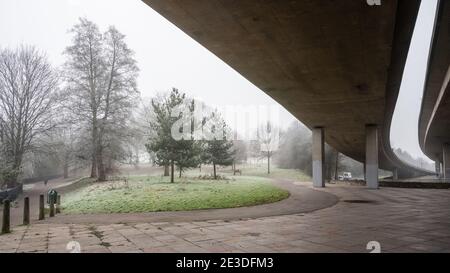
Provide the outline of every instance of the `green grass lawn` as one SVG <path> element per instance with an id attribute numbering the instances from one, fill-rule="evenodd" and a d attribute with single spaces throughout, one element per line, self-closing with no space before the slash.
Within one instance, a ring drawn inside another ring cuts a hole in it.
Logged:
<path id="1" fill-rule="evenodd" d="M 289 196 L 288 192 L 271 184 L 269 179 L 262 177 L 236 176 L 226 180 L 203 180 L 192 177 L 178 178 L 176 183 L 170 183 L 168 177 L 154 176 L 130 176 L 128 182 L 120 181 L 112 181 L 97 183 L 90 183 L 78 189 L 64 195 L 62 199 L 63 213 L 119 213 L 165 211 L 176 211 L 215 208 L 224 208 L 249 206 L 279 201 Z"/>

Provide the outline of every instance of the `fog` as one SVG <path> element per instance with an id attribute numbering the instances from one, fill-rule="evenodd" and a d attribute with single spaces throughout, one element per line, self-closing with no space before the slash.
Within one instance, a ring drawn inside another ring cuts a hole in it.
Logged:
<path id="1" fill-rule="evenodd" d="M 138 121 L 125 121 L 125 117 L 134 117 L 141 106 L 139 102 L 154 97 L 159 93 L 168 93 L 174 86 L 192 98 L 199 99 L 212 108 L 223 106 L 234 106 L 239 105 L 247 107 L 256 105 L 275 106 L 279 107 L 279 119 L 274 121 L 273 126 L 280 128 L 284 135 L 279 153 L 274 155 L 276 163 L 287 168 L 298 168 L 310 173 L 310 132 L 280 105 L 218 58 L 200 45 L 141 1 L 99 0 L 92 1 L 72 0 L 48 0 L 36 1 L 18 0 L 12 1 L 0 0 L 0 48 L 16 49 L 21 45 L 33 45 L 58 73 L 67 69 L 68 56 L 63 53 L 73 41 L 73 34 L 68 31 L 79 22 L 79 18 L 86 18 L 95 23 L 103 33 L 112 24 L 124 35 L 125 44 L 135 53 L 131 55 L 139 70 L 130 82 L 129 91 L 140 91 L 140 98 L 127 101 L 127 110 L 110 121 L 124 126 L 120 131 L 109 128 L 109 132 L 114 132 L 114 138 L 108 138 L 110 148 L 113 142 L 118 149 L 104 151 L 111 157 L 124 161 L 146 151 L 141 140 L 147 136 L 138 129 Z M 403 154 L 408 153 L 413 158 L 424 157 L 418 145 L 417 121 L 419 113 L 427 60 L 436 4 L 434 0 L 423 2 L 413 39 L 392 124 L 391 137 L 393 147 L 401 149 Z M 90 141 L 76 134 L 92 134 L 87 124 L 76 123 L 86 114 L 79 109 L 77 120 L 73 118 L 74 111 L 67 115 L 72 117 L 69 128 L 64 128 L 54 135 L 46 134 L 29 142 L 29 151 L 34 150 L 31 154 L 24 153 L 27 168 L 49 174 L 51 169 L 59 168 L 64 155 L 52 153 L 43 142 L 53 143 L 54 147 L 70 147 L 64 151 L 72 155 L 66 159 L 79 168 L 86 168 Z M 140 142 L 138 148 L 120 144 L 129 140 L 132 135 Z M 337 153 L 328 146 L 327 155 L 330 159 L 338 157 Z M 71 87 L 66 78 L 60 85 L 61 91 Z M 245 135 L 248 128 L 238 129 L 238 134 Z M 349 169 L 360 168 L 352 163 L 347 163 Z M 58 100 L 55 94 L 54 105 L 63 105 Z M 233 128 L 234 123 L 228 118 L 227 123 Z M 73 110 L 80 106 L 73 103 Z M 49 161 L 47 165 L 41 165 L 45 161 Z M 331 177 L 331 164 L 328 172 Z M 66 98 L 71 97 L 66 92 Z"/>

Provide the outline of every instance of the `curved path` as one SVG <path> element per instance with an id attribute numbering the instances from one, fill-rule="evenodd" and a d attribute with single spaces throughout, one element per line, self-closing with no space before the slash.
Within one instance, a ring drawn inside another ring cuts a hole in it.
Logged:
<path id="1" fill-rule="evenodd" d="M 230 208 L 222 209 L 207 209 L 187 211 L 158 212 L 138 213 L 121 213 L 99 214 L 73 214 L 67 215 L 61 214 L 54 218 L 48 219 L 45 222 L 71 224 L 112 224 L 117 223 L 156 222 L 204 221 L 209 220 L 234 220 L 258 218 L 263 217 L 285 215 L 305 213 L 329 207 L 335 205 L 340 199 L 334 195 L 323 191 L 315 190 L 308 186 L 300 185 L 291 181 L 283 180 L 277 180 L 272 182 L 281 188 L 288 190 L 291 193 L 289 197 L 278 202 L 247 207 Z"/>
<path id="2" fill-rule="evenodd" d="M 141 222 L 116 224 L 71 224 L 42 222 L 27 226 L 16 226 L 10 234 L 0 235 L 0 252 L 12 252 L 67 253 L 67 243 L 73 241 L 79 242 L 82 253 L 128 253 L 132 252 L 165 253 L 222 252 L 235 253 L 273 253 L 362 252 L 367 253 L 367 242 L 376 241 L 380 243 L 382 252 L 450 252 L 450 190 L 385 188 L 375 191 L 360 186 L 331 184 L 325 189 L 311 190 L 310 183 L 299 182 L 299 191 L 314 195 L 316 191 L 330 193 L 339 197 L 340 201 L 334 206 L 309 213 L 266 217 L 255 219 L 225 221 L 221 220 L 166 222 L 149 222 L 150 216 L 143 217 Z M 295 187 L 282 181 L 278 183 L 284 187 Z M 309 200 L 299 200 L 298 206 Z M 59 215 L 54 220 L 67 217 Z"/>
<path id="3" fill-rule="evenodd" d="M 37 220 L 39 212 L 39 195 L 43 194 L 45 195 L 50 189 L 54 189 L 59 192 L 63 192 L 65 188 L 70 185 L 77 181 L 81 177 L 72 177 L 70 178 L 60 178 L 52 179 L 48 181 L 47 185 L 44 185 L 44 181 L 27 184 L 24 184 L 23 189 L 23 193 L 12 203 L 11 210 L 11 226 L 15 226 L 23 224 L 23 207 L 24 197 L 29 197 L 30 203 L 30 219 L 32 223 Z M 0 210 L 0 219 L 4 211 Z"/>

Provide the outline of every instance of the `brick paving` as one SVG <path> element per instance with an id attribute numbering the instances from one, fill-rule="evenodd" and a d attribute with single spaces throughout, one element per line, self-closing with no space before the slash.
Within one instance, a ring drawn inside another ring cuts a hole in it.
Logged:
<path id="1" fill-rule="evenodd" d="M 368 190 L 363 187 L 342 185 L 333 185 L 321 190 L 338 196 L 340 200 L 335 206 L 307 213 L 242 220 L 221 220 L 170 222 L 153 222 L 110 224 L 62 224 L 45 222 L 26 226 L 14 227 L 13 233 L 0 236 L 0 252 L 68 252 L 65 247 L 70 240 L 80 242 L 81 252 L 271 252 L 369 252 L 366 248 L 368 241 L 378 241 L 381 245 L 381 252 L 450 252 L 450 190 L 383 188 L 377 191 Z"/>

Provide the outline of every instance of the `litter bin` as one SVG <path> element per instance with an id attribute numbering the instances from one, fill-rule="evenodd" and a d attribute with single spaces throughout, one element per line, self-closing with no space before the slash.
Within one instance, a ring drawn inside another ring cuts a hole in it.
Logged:
<path id="1" fill-rule="evenodd" d="M 57 202 L 57 198 L 58 194 L 54 189 L 50 189 L 47 193 L 47 203 L 50 204 L 51 202 L 52 200 L 53 204 L 56 204 Z"/>

